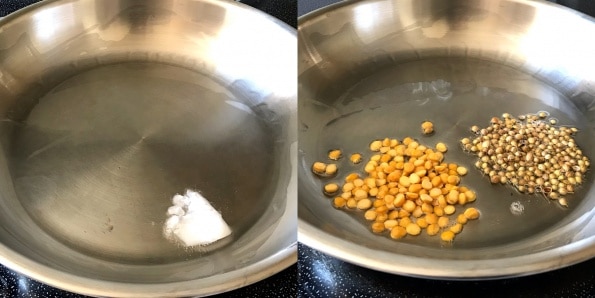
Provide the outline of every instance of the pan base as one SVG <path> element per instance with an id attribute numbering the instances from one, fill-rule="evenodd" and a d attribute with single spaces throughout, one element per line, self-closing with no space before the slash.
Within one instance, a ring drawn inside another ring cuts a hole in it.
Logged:
<path id="1" fill-rule="evenodd" d="M 97 67 L 71 77 L 40 98 L 25 120 L 13 123 L 13 136 L 10 148 L 12 177 L 18 199 L 34 221 L 51 236 L 75 250 L 90 256 L 122 263 L 145 264 L 164 264 L 201 256 L 202 251 L 184 248 L 165 239 L 162 231 L 172 197 L 189 189 L 199 191 L 222 215 L 233 231 L 234 237 L 238 237 L 257 221 L 271 200 L 270 194 L 276 182 L 274 172 L 277 166 L 272 128 L 231 88 L 208 76 L 175 66 L 153 63 L 125 63 Z"/>
<path id="2" fill-rule="evenodd" d="M 308 212 L 300 213 L 300 217 L 341 238 L 372 248 L 403 254 L 418 255 L 419 246 L 438 249 L 445 245 L 439 238 L 425 235 L 405 237 L 396 243 L 386 235 L 378 236 L 370 232 L 370 222 L 363 220 L 363 211 L 336 211 L 321 191 L 323 184 L 330 182 L 342 183 L 348 174 L 354 172 L 365 174 L 363 168 L 366 162 L 354 165 L 346 158 L 338 162 L 339 174 L 333 178 L 318 179 L 309 169 L 313 162 L 327 160 L 328 149 L 341 149 L 346 157 L 355 152 L 364 154 L 365 161 L 373 154 L 368 149 L 371 141 L 387 137 L 402 139 L 408 136 L 418 139 L 420 143 L 431 146 L 443 141 L 449 148 L 444 161 L 460 164 L 469 169 L 469 174 L 462 178 L 461 184 L 477 191 L 477 202 L 457 207 L 456 215 L 472 205 L 480 210 L 481 218 L 466 225 L 463 231 L 450 246 L 455 249 L 443 252 L 454 258 L 464 258 L 457 250 L 485 248 L 522 243 L 549 230 L 574 215 L 575 210 L 584 209 L 586 195 L 591 189 L 593 177 L 588 171 L 583 183 L 574 194 L 567 197 L 570 207 L 564 208 L 540 195 L 528 195 L 517 192 L 512 186 L 494 185 L 474 167 L 476 156 L 463 152 L 459 144 L 461 138 L 473 136 L 469 128 L 474 124 L 485 128 L 492 117 L 508 113 L 514 116 L 548 110 L 551 117 L 557 118 L 560 125 L 572 125 L 581 130 L 576 137 L 577 143 L 588 158 L 595 158 L 595 137 L 586 118 L 577 106 L 553 88 L 538 79 L 515 68 L 487 61 L 463 58 L 435 58 L 386 66 L 358 80 L 356 84 L 338 82 L 333 88 L 344 93 L 308 101 L 300 111 L 302 130 L 300 134 L 300 148 L 303 153 L 300 200 L 301 204 L 309 205 Z M 423 136 L 419 125 L 426 120 L 434 122 L 435 133 L 430 136 Z M 414 246 L 402 246 L 397 243 L 406 243 Z"/>

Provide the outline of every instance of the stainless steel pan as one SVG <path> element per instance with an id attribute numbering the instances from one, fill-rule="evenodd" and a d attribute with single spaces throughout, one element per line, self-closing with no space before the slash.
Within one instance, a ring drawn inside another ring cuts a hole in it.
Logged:
<path id="1" fill-rule="evenodd" d="M 296 163 L 290 151 L 296 149 L 296 32 L 274 18 L 243 5 L 228 1 L 190 0 L 147 1 L 123 0 L 47 0 L 0 20 L 0 112 L 1 116 L 0 191 L 0 263 L 56 287 L 88 295 L 137 297 L 206 295 L 225 291 L 252 283 L 278 272 L 296 261 Z M 187 189 L 199 190 L 223 216 L 233 230 L 231 242 L 222 247 L 185 248 L 164 238 L 162 231 L 172 196 Z"/>
<path id="2" fill-rule="evenodd" d="M 299 76 L 299 240 L 314 248 L 355 264 L 391 273 L 445 279 L 480 279 L 524 275 L 560 268 L 595 256 L 595 192 L 592 171 L 588 172 L 581 188 L 569 199 L 570 207 L 564 208 L 542 197 L 522 195 L 509 186 L 494 186 L 473 167 L 474 158 L 459 149 L 458 140 L 470 135 L 469 127 L 475 124 L 485 126 L 491 117 L 507 112 L 515 115 L 546 110 L 561 123 L 579 127 L 578 144 L 591 159 L 595 158 L 594 110 L 595 90 L 595 23 L 592 18 L 542 1 L 509 0 L 483 1 L 394 0 L 390 1 L 364 1 L 340 3 L 306 15 L 299 20 L 298 34 Z M 464 230 L 451 245 L 444 245 L 437 237 L 419 236 L 396 241 L 372 234 L 360 213 L 335 210 L 321 191 L 323 183 L 342 180 L 350 171 L 362 171 L 363 165 L 353 166 L 345 159 L 339 162 L 339 175 L 334 178 L 319 179 L 309 170 L 314 161 L 325 161 L 329 149 L 340 148 L 347 154 L 359 151 L 370 156 L 367 146 L 374 138 L 413 136 L 430 145 L 443 141 L 451 148 L 445 158 L 471 169 L 462 182 L 476 190 L 478 198 L 474 204 L 482 213 L 481 219 Z M 437 132 L 430 137 L 421 137 L 419 125 L 424 119 L 433 121 Z M 525 213 L 511 212 L 511 205 L 521 203 Z"/>

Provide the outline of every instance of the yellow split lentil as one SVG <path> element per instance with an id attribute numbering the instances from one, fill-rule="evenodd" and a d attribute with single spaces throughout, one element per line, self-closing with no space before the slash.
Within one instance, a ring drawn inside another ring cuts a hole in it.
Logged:
<path id="1" fill-rule="evenodd" d="M 455 224 L 448 229 L 454 233 L 454 234 L 458 234 L 462 231 L 463 227 L 463 224 L 459 223 L 457 223 Z"/>
<path id="2" fill-rule="evenodd" d="M 455 233 L 449 230 L 442 232 L 441 236 L 441 240 L 448 242 L 453 241 L 455 236 Z"/>
<path id="3" fill-rule="evenodd" d="M 400 239 L 406 236 L 407 234 L 407 233 L 406 229 L 400 226 L 396 226 L 391 229 L 390 236 L 393 239 Z"/>
<path id="4" fill-rule="evenodd" d="M 480 215 L 478 210 L 476 208 L 470 207 L 472 208 L 467 208 L 464 212 L 464 216 L 468 219 L 475 219 L 479 218 Z"/>
<path id="5" fill-rule="evenodd" d="M 335 208 L 341 208 L 345 206 L 346 204 L 346 200 L 344 198 L 340 197 L 336 197 L 333 202 Z"/>
<path id="6" fill-rule="evenodd" d="M 353 164 L 357 164 L 361 162 L 362 161 L 362 157 L 361 154 L 357 153 L 355 153 L 350 156 L 350 160 Z"/>
<path id="7" fill-rule="evenodd" d="M 420 234 L 421 232 L 421 228 L 415 223 L 409 223 L 406 227 L 407 234 L 415 236 Z"/>
<path id="8" fill-rule="evenodd" d="M 339 187 L 337 184 L 333 183 L 329 183 L 324 186 L 324 191 L 325 193 L 330 195 L 336 193 L 338 191 Z"/>
<path id="9" fill-rule="evenodd" d="M 312 167 L 312 171 L 316 174 L 321 175 L 319 174 L 324 174 L 327 166 L 325 163 L 321 162 L 315 162 Z"/>
<path id="10" fill-rule="evenodd" d="M 428 121 L 424 121 L 421 125 L 422 133 L 426 135 L 432 134 L 434 131 L 434 126 L 432 122 Z"/>
<path id="11" fill-rule="evenodd" d="M 335 149 L 328 152 L 328 158 L 332 160 L 337 160 L 341 158 L 342 157 L 342 153 L 341 150 L 337 149 Z"/>
<path id="12" fill-rule="evenodd" d="M 337 173 L 337 165 L 335 164 L 330 164 L 326 166 L 325 173 L 326 175 L 331 176 Z"/>

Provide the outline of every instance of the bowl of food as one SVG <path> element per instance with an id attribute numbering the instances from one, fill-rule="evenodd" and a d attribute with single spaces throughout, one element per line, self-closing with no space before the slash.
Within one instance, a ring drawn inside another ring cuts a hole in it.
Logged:
<path id="1" fill-rule="evenodd" d="M 544 1 L 371 1 L 338 3 L 299 18 L 298 34 L 299 128 L 298 238 L 300 242 L 336 257 L 362 266 L 391 273 L 441 279 L 482 279 L 526 275 L 555 269 L 592 258 L 595 253 L 594 189 L 590 163 L 593 157 L 593 118 L 591 106 L 595 97 L 594 42 L 584 36 L 595 32 L 595 23 L 592 18 Z"/>
<path id="2" fill-rule="evenodd" d="M 284 269 L 296 261 L 296 200 L 297 169 L 292 153 L 296 150 L 296 30 L 265 14 L 232 1 L 123 1 L 61 0 L 40 2 L 0 20 L 0 89 L 2 121 L 2 173 L 0 199 L 0 262 L 10 268 L 55 287 L 88 295 L 128 297 L 209 295 L 230 290 L 258 281 Z"/>

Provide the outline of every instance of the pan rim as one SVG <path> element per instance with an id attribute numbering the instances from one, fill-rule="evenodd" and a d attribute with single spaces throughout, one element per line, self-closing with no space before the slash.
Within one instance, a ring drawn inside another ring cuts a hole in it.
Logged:
<path id="1" fill-rule="evenodd" d="M 397 254 L 371 249 L 365 246 L 345 240 L 330 234 L 320 233 L 318 229 L 301 219 L 298 219 L 298 239 L 300 243 L 346 262 L 370 269 L 387 273 L 422 278 L 428 278 L 440 280 L 491 280 L 532 275 L 563 268 L 594 258 L 595 254 L 595 235 L 560 247 L 526 255 L 482 260 L 455 260 L 441 259 L 437 261 L 425 258 Z M 333 248 L 338 246 L 342 247 L 341 252 Z M 527 270 L 527 266 L 531 266 L 532 270 Z M 389 260 L 383 257 L 392 257 Z M 515 264 L 512 268 L 509 264 Z M 507 266 L 498 266 L 503 264 Z"/>
<path id="2" fill-rule="evenodd" d="M 76 292 L 84 295 L 101 296 L 108 294 L 115 297 L 153 297 L 173 294 L 177 296 L 202 295 L 212 295 L 229 291 L 243 287 L 257 282 L 275 274 L 289 267 L 297 262 L 297 241 L 290 246 L 265 259 L 238 270 L 195 280 L 177 282 L 148 284 L 132 283 L 123 283 L 111 281 L 96 280 L 67 273 L 44 265 L 27 258 L 0 243 L 0 251 L 4 252 L 0 257 L 0 263 L 33 279 L 52 286 L 68 291 Z M 215 277 L 221 278 L 229 275 L 229 280 L 224 283 L 215 283 L 209 281 Z M 163 286 L 177 290 L 174 292 L 163 292 Z M 197 288 L 197 282 L 204 283 L 204 287 Z M 49 274 L 39 274 L 40 270 Z"/>
<path id="3" fill-rule="evenodd" d="M 355 5 L 363 1 L 357 0 L 346 0 L 339 2 L 335 3 L 316 9 L 303 15 L 298 18 L 298 31 L 303 24 L 314 19 L 319 16 L 338 9 L 344 7 Z M 549 6 L 566 11 L 568 13 L 574 14 L 583 18 L 595 21 L 595 17 L 593 17 L 581 12 L 556 3 L 554 3 L 544 0 L 512 0 L 515 2 L 522 3 L 526 5 L 535 6 Z M 377 2 L 384 1 L 386 0 L 373 0 L 367 2 Z M 55 0 L 49 0 L 52 1 L 57 1 Z"/>
<path id="4" fill-rule="evenodd" d="M 232 1 L 206 0 L 188 0 L 195 2 L 206 2 L 215 4 L 221 6 L 226 6 L 239 8 L 252 14 L 256 14 L 267 19 L 267 20 L 272 22 L 288 33 L 294 36 L 297 36 L 297 30 L 281 20 L 248 5 L 240 2 Z M 43 7 L 48 7 L 54 5 L 58 5 L 66 3 L 84 1 L 86 0 L 44 0 L 29 5 L 0 18 L 0 29 L 12 21 L 17 19 L 22 16 L 37 10 Z"/>

